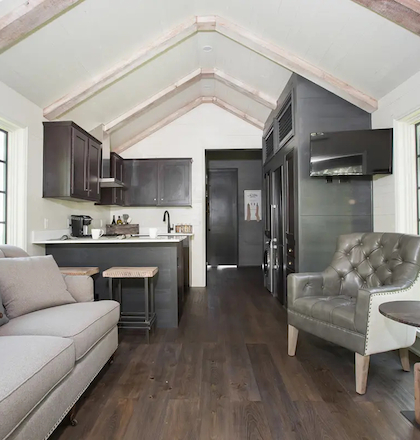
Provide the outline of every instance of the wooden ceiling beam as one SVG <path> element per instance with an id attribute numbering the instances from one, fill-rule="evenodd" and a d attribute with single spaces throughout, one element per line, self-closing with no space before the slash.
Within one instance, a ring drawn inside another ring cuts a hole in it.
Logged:
<path id="1" fill-rule="evenodd" d="M 155 124 L 141 132 L 119 146 L 112 150 L 119 154 L 141 141 L 152 134 L 158 131 L 164 127 L 195 108 L 202 104 L 202 97 L 199 97 L 168 116 L 164 118 Z"/>
<path id="2" fill-rule="evenodd" d="M 198 69 L 180 80 L 161 91 L 150 98 L 144 101 L 127 112 L 104 125 L 104 131 L 108 132 L 112 132 L 118 129 L 132 120 L 140 116 L 173 96 L 177 93 L 186 88 L 199 81 L 201 77 L 201 69 Z"/>
<path id="3" fill-rule="evenodd" d="M 196 18 L 194 17 L 173 28 L 170 31 L 146 45 L 129 58 L 124 60 L 111 68 L 102 74 L 97 76 L 44 109 L 44 117 L 50 120 L 59 117 L 106 87 L 119 80 L 128 74 L 182 41 L 196 33 L 197 29 Z"/>
<path id="4" fill-rule="evenodd" d="M 75 5 L 84 0 L 30 0 L 11 11 L 11 12 L 0 18 L 0 53 L 1 53 L 24 38 L 29 34 L 42 26 Z"/>
<path id="5" fill-rule="evenodd" d="M 262 39 L 251 32 L 229 21 L 217 16 L 206 16 L 204 17 L 193 17 L 144 47 L 127 60 L 121 62 L 102 74 L 93 78 L 88 82 L 44 109 L 44 116 L 48 119 L 54 119 L 67 112 L 82 102 L 152 59 L 160 55 L 170 48 L 199 31 L 215 31 L 283 67 L 295 72 L 370 113 L 377 109 L 377 100 L 369 96 L 318 67 L 275 45 Z M 214 69 L 213 74 L 216 79 L 227 84 L 248 96 L 272 108 L 273 103 L 271 98 L 218 71 Z"/>
<path id="6" fill-rule="evenodd" d="M 155 124 L 139 133 L 127 141 L 111 150 L 119 154 L 156 132 L 200 105 L 204 103 L 212 103 L 262 130 L 264 126 L 263 122 L 241 111 L 235 107 L 216 97 L 203 96 L 196 99 L 182 107 L 178 110 L 161 120 Z"/>
<path id="7" fill-rule="evenodd" d="M 420 1 L 416 0 L 353 0 L 354 2 L 359 4 L 406 29 L 420 36 Z"/>
<path id="8" fill-rule="evenodd" d="M 275 99 L 264 93 L 225 73 L 218 69 L 197 69 L 195 71 L 146 100 L 113 120 L 104 125 L 104 130 L 109 133 L 118 130 L 124 125 L 174 96 L 175 94 L 197 82 L 201 79 L 214 79 L 219 81 L 231 88 L 266 106 L 271 109 L 275 109 L 277 104 Z"/>

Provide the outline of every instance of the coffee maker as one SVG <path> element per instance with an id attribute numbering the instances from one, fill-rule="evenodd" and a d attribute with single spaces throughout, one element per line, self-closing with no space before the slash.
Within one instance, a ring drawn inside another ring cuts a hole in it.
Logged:
<path id="1" fill-rule="evenodd" d="M 89 225 L 91 224 L 92 220 L 93 219 L 89 216 L 85 215 L 71 215 L 71 235 L 74 237 L 85 237 L 90 235 L 89 232 Z"/>

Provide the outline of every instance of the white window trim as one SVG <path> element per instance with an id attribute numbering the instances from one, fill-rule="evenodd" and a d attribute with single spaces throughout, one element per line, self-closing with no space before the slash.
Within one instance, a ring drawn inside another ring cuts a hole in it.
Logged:
<path id="1" fill-rule="evenodd" d="M 417 204 L 417 187 L 416 148 L 415 125 L 420 122 L 420 109 L 401 120 L 394 120 L 394 146 L 393 153 L 394 159 L 395 203 L 395 227 L 397 232 L 417 235 L 418 231 Z"/>
<path id="2" fill-rule="evenodd" d="M 28 129 L 19 126 L 0 118 L 0 128 L 8 132 L 8 154 L 7 203 L 7 244 L 14 245 L 26 250 L 28 249 L 27 234 L 27 168 L 28 146 Z"/>

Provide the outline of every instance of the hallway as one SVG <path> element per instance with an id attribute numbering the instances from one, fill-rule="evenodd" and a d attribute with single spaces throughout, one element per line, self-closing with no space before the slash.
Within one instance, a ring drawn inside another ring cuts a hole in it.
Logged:
<path id="1" fill-rule="evenodd" d="M 300 335 L 296 358 L 287 357 L 286 311 L 262 286 L 262 276 L 259 268 L 211 269 L 208 273 L 208 288 L 190 290 L 179 329 L 158 330 L 150 346 L 143 344 L 144 338 L 135 333 L 121 332 L 119 348 L 113 365 L 105 368 L 79 405 L 76 428 L 62 424 L 52 438 L 63 440 L 83 439 L 172 440 L 182 439 L 189 440 L 290 440 L 361 440 L 420 439 L 420 434 L 398 413 L 402 409 L 414 409 L 413 374 L 402 372 L 397 352 L 372 356 L 367 393 L 363 396 L 355 394 L 353 353 L 304 333 Z"/>

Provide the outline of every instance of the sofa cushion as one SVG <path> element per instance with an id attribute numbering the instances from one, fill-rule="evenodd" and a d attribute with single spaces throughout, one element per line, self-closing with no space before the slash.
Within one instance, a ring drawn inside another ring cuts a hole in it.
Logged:
<path id="1" fill-rule="evenodd" d="M 335 296 L 314 296 L 299 298 L 293 303 L 292 310 L 317 320 L 326 322 L 349 330 L 356 331 L 354 322 L 355 318 L 355 312 L 356 298 L 343 295 L 339 295 Z"/>
<path id="2" fill-rule="evenodd" d="M 0 412 L 1 416 L 0 429 L 0 439 L 6 438 L 44 398 L 53 389 L 72 371 L 75 363 L 75 349 L 72 340 L 61 338 L 45 336 L 12 336 L 8 337 L 0 337 L 0 351 L 2 355 L 0 365 Z"/>
<path id="3" fill-rule="evenodd" d="M 55 261 L 52 256 L 43 256 L 39 257 L 7 258 L 0 258 L 0 290 L 8 318 L 14 318 L 38 310 L 64 304 L 74 303 L 76 301 L 67 290 L 61 273 Z"/>
<path id="4" fill-rule="evenodd" d="M 11 335 L 41 335 L 58 336 L 66 338 L 70 338 L 74 341 L 77 361 L 81 359 L 90 349 L 118 323 L 119 317 L 119 303 L 115 301 L 106 300 L 102 301 L 70 304 L 45 309 L 30 313 L 11 320 L 0 328 L 0 336 Z"/>
<path id="5" fill-rule="evenodd" d="M 9 320 L 7 316 L 2 302 L 1 295 L 0 293 L 0 326 L 7 323 Z"/>

